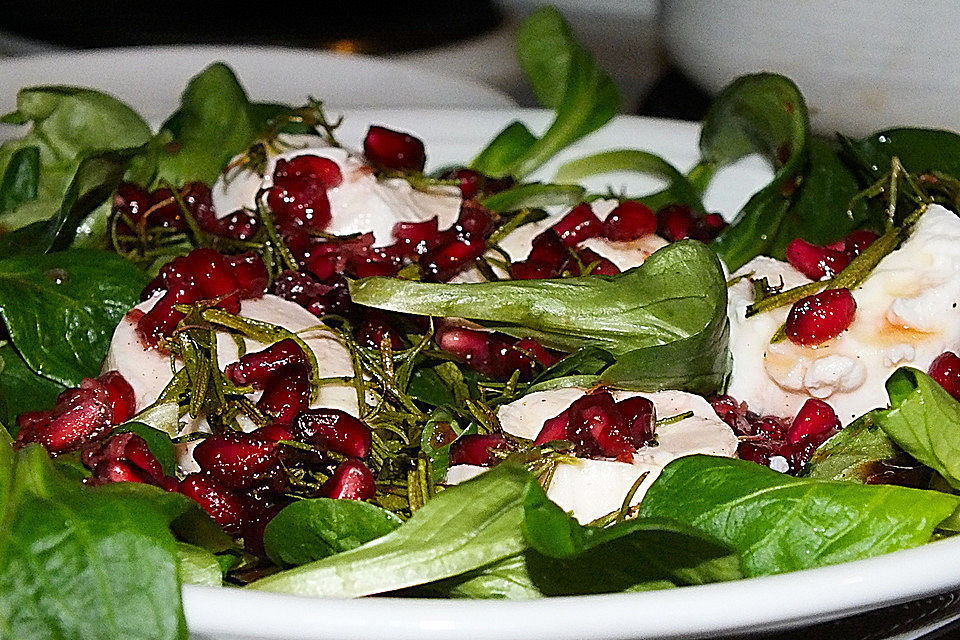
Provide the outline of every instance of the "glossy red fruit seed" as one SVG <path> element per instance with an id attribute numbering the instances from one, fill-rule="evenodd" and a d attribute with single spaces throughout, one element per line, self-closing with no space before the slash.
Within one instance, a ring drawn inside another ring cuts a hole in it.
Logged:
<path id="1" fill-rule="evenodd" d="M 327 497 L 335 499 L 367 500 L 375 496 L 376 490 L 375 479 L 369 468 L 362 462 L 358 460 L 347 460 L 338 465 L 330 479 L 323 486 L 322 491 Z"/>
<path id="2" fill-rule="evenodd" d="M 551 228 L 536 236 L 532 242 L 531 252 L 527 257 L 527 261 L 545 264 L 559 271 L 572 257 L 570 251 L 564 244 L 556 230 Z"/>
<path id="3" fill-rule="evenodd" d="M 323 232 L 332 218 L 326 188 L 314 181 L 303 178 L 292 177 L 274 184 L 268 192 L 267 199 L 268 206 L 276 214 L 278 226 L 289 225 L 302 228 L 309 232 Z"/>
<path id="4" fill-rule="evenodd" d="M 512 279 L 521 280 L 544 279 L 555 278 L 558 274 L 555 268 L 547 264 L 535 261 L 527 260 L 525 261 L 515 262 L 510 265 L 509 271 Z"/>
<path id="5" fill-rule="evenodd" d="M 364 154 L 371 163 L 378 166 L 399 171 L 410 171 L 423 172 L 426 158 L 424 145 L 419 139 L 405 133 L 378 126 L 370 126 L 364 141 Z"/>
<path id="6" fill-rule="evenodd" d="M 589 275 L 613 275 L 620 273 L 620 269 L 610 260 L 601 256 L 592 250 L 586 248 L 582 248 L 576 250 L 580 263 L 584 264 L 584 269 L 589 271 Z"/>
<path id="7" fill-rule="evenodd" d="M 774 441 L 781 441 L 785 439 L 788 428 L 781 419 L 771 416 L 765 416 L 760 418 L 753 423 L 753 434 Z"/>
<path id="8" fill-rule="evenodd" d="M 826 277 L 832 277 L 844 269 L 849 263 L 851 258 L 847 254 L 825 247 L 816 246 L 800 238 L 796 238 L 790 242 L 786 250 L 787 261 L 796 269 L 812 280 L 818 281 Z"/>
<path id="9" fill-rule="evenodd" d="M 85 444 L 103 437 L 109 432 L 112 411 L 107 401 L 91 396 L 87 396 L 62 409 L 56 409 L 49 423 L 42 425 L 38 425 L 31 429 L 22 429 L 17 435 L 16 443 L 18 447 L 30 443 L 40 444 L 51 454 L 59 454 L 78 449 Z"/>
<path id="10" fill-rule="evenodd" d="M 118 186 L 114 196 L 112 207 L 113 211 L 119 215 L 123 215 L 127 217 L 135 224 L 139 223 L 142 219 L 143 215 L 150 205 L 150 196 L 148 192 L 137 184 L 125 182 Z"/>
<path id="11" fill-rule="evenodd" d="M 295 340 L 288 338 L 278 342 L 263 350 L 245 354 L 237 362 L 229 364 L 225 369 L 225 374 L 230 380 L 239 385 L 249 385 L 262 390 L 274 373 L 283 367 L 290 365 L 308 366 L 309 362 L 303 350 Z"/>
<path id="12" fill-rule="evenodd" d="M 297 416 L 292 426 L 292 433 L 295 440 L 330 451 L 357 458 L 366 458 L 372 449 L 372 436 L 368 426 L 356 418 L 339 409 L 325 408 L 305 410 Z"/>
<path id="13" fill-rule="evenodd" d="M 786 441 L 791 444 L 795 444 L 804 439 L 817 438 L 821 442 L 841 428 L 839 419 L 831 406 L 822 400 L 810 397 L 803 405 L 788 429 L 786 435 Z"/>
<path id="14" fill-rule="evenodd" d="M 263 393 L 256 406 L 261 411 L 273 417 L 274 421 L 283 424 L 290 424 L 299 413 L 306 409 L 309 404 L 310 388 L 309 382 L 310 368 L 299 364 L 289 364 L 278 369 L 267 381 Z"/>
<path id="15" fill-rule="evenodd" d="M 687 238 L 694 220 L 693 210 L 688 205 L 674 204 L 660 209 L 657 213 L 657 233 L 668 241 L 674 242 Z"/>
<path id="16" fill-rule="evenodd" d="M 714 240 L 723 230 L 728 225 L 719 213 L 711 213 L 700 217 L 695 217 L 689 229 L 689 237 L 702 242 L 708 243 Z"/>
<path id="17" fill-rule="evenodd" d="M 557 234 L 563 245 L 567 247 L 572 247 L 587 239 L 601 235 L 603 224 L 593 212 L 589 203 L 581 203 L 573 208 L 551 227 Z"/>
<path id="18" fill-rule="evenodd" d="M 277 162 L 273 176 L 274 182 L 281 182 L 290 178 L 301 178 L 313 180 L 326 189 L 334 188 L 340 185 L 344 179 L 339 165 L 331 159 L 310 154 L 303 154 L 286 161 L 281 160 Z"/>
<path id="19" fill-rule="evenodd" d="M 603 392 L 584 396 L 573 403 L 569 409 L 569 432 L 572 440 L 582 454 L 590 456 L 620 457 L 634 453 L 635 449 L 629 440 L 624 418 L 610 393 Z"/>
<path id="20" fill-rule="evenodd" d="M 960 400 L 960 357 L 953 352 L 947 351 L 938 356 L 931 364 L 928 370 L 928 374 L 948 392 L 954 398 Z"/>
<path id="21" fill-rule="evenodd" d="M 254 434 L 227 432 L 203 439 L 193 450 L 193 457 L 203 471 L 231 489 L 247 488 L 263 484 L 265 477 L 279 472 L 279 458 L 276 452 L 276 443 Z"/>
<path id="22" fill-rule="evenodd" d="M 282 440 L 292 440 L 292 429 L 290 425 L 284 425 L 276 423 L 271 423 L 253 431 L 252 434 L 260 438 L 276 443 Z"/>
<path id="23" fill-rule="evenodd" d="M 138 472 L 142 472 L 153 481 L 157 481 L 164 477 L 162 467 L 143 438 L 133 432 L 122 432 L 109 437 L 106 441 L 89 443 L 84 446 L 81 453 L 81 461 L 92 469 L 97 468 L 101 463 L 109 461 L 121 461 Z"/>
<path id="24" fill-rule="evenodd" d="M 641 202 L 630 200 L 624 200 L 615 209 L 608 214 L 602 225 L 602 234 L 607 240 L 622 242 L 632 241 L 655 232 L 657 227 L 657 217 L 651 208 Z"/>
<path id="25" fill-rule="evenodd" d="M 470 201 L 462 203 L 460 213 L 457 221 L 454 226 L 454 230 L 461 239 L 480 238 L 484 238 L 494 229 L 494 221 L 490 211 L 478 203 Z"/>
<path id="26" fill-rule="evenodd" d="M 243 210 L 237 210 L 222 218 L 218 218 L 214 227 L 210 231 L 211 233 L 242 241 L 250 240 L 257 232 L 260 226 L 260 222 L 259 218 Z"/>
<path id="27" fill-rule="evenodd" d="M 231 304 L 230 313 L 239 313 L 239 297 L 236 297 L 241 287 L 231 264 L 226 257 L 213 249 L 207 248 L 199 248 L 191 252 L 187 257 L 187 267 L 192 270 L 201 299 L 216 299 L 234 296 L 235 300 Z"/>
<path id="28" fill-rule="evenodd" d="M 137 322 L 137 332 L 142 342 L 148 347 L 155 347 L 162 338 L 171 336 L 184 315 L 175 309 L 175 305 L 182 304 L 192 304 L 198 300 L 195 290 L 169 290 L 154 304 L 153 308 L 141 317 Z"/>
<path id="29" fill-rule="evenodd" d="M 420 260 L 420 265 L 426 279 L 436 282 L 445 282 L 461 271 L 472 265 L 486 250 L 486 244 L 484 239 L 479 237 L 472 237 L 467 239 L 457 239 L 441 247 L 427 252 Z"/>
<path id="30" fill-rule="evenodd" d="M 506 439 L 502 434 L 478 434 L 462 436 L 450 446 L 450 465 L 468 464 L 480 466 L 493 466 L 499 459 L 491 453 L 491 450 L 502 450 L 510 447 Z"/>
<path id="31" fill-rule="evenodd" d="M 794 343 L 805 346 L 820 344 L 839 335 L 853 323 L 857 303 L 848 289 L 830 289 L 801 299 L 792 306 L 785 323 L 786 336 Z"/>
<path id="32" fill-rule="evenodd" d="M 634 447 L 639 448 L 648 444 L 653 437 L 655 428 L 656 416 L 654 405 L 649 399 L 640 396 L 636 396 L 619 401 L 616 406 L 624 420 L 629 440 Z"/>
<path id="33" fill-rule="evenodd" d="M 561 440 L 570 440 L 569 423 L 569 414 L 567 410 L 563 410 L 559 415 L 545 421 L 543 426 L 536 439 L 534 445 L 540 446 L 552 441 Z"/>
<path id="34" fill-rule="evenodd" d="M 111 409 L 111 424 L 119 424 L 125 422 L 134 416 L 136 404 L 134 389 L 118 371 L 112 370 L 101 375 L 98 379 L 106 388 Z"/>
<path id="35" fill-rule="evenodd" d="M 769 466 L 772 457 L 780 455 L 780 449 L 776 444 L 769 441 L 743 441 L 739 443 L 737 453 L 738 457 L 744 460 L 748 460 L 764 466 Z"/>
<path id="36" fill-rule="evenodd" d="M 266 266 L 260 256 L 252 252 L 248 252 L 237 256 L 227 257 L 228 264 L 232 267 L 233 274 L 240 287 L 239 292 L 242 299 L 259 299 L 266 293 L 270 280 Z"/>
<path id="37" fill-rule="evenodd" d="M 393 235 L 399 245 L 404 248 L 404 253 L 409 256 L 421 255 L 434 246 L 440 234 L 438 225 L 438 221 L 436 217 L 420 222 L 399 222 L 394 225 Z"/>
<path id="38" fill-rule="evenodd" d="M 354 334 L 359 343 L 369 347 L 379 349 L 386 336 L 392 349 L 399 350 L 404 348 L 404 342 L 400 334 L 391 324 L 384 313 L 372 311 L 366 315 Z"/>
<path id="39" fill-rule="evenodd" d="M 458 180 L 462 198 L 467 199 L 474 198 L 482 188 L 485 181 L 483 174 L 471 169 L 465 168 L 460 168 L 448 174 L 449 179 Z"/>
<path id="40" fill-rule="evenodd" d="M 182 193 L 182 199 L 187 210 L 201 228 L 216 234 L 219 230 L 219 223 L 214 209 L 211 190 L 209 186 L 202 182 L 192 182 L 187 184 Z"/>
<path id="41" fill-rule="evenodd" d="M 92 472 L 92 484 L 106 484 L 120 482 L 149 483 L 150 479 L 144 472 L 136 468 L 132 465 L 122 460 L 106 460 L 96 465 Z"/>
<path id="42" fill-rule="evenodd" d="M 251 553 L 260 556 L 264 556 L 263 537 L 265 526 L 290 502 L 285 498 L 272 495 L 266 496 L 242 496 L 243 514 L 241 525 L 241 531 L 245 549 Z"/>
<path id="43" fill-rule="evenodd" d="M 852 258 L 858 256 L 865 250 L 879 237 L 877 233 L 867 230 L 856 230 L 849 233 L 844 241 L 844 245 L 843 252 Z"/>
<path id="44" fill-rule="evenodd" d="M 211 476 L 200 473 L 188 474 L 180 483 L 179 492 L 195 501 L 228 533 L 235 535 L 240 533 L 244 512 L 242 503 L 239 497 Z"/>
<path id="45" fill-rule="evenodd" d="M 150 206 L 144 213 L 144 224 L 149 227 L 161 227 L 182 230 L 187 229 L 187 224 L 183 216 L 183 212 L 170 189 L 162 188 L 152 192 Z"/>
<path id="46" fill-rule="evenodd" d="M 162 466 L 150 449 L 146 441 L 138 435 L 131 433 L 124 446 L 122 459 L 129 463 L 138 469 L 146 473 L 152 481 L 157 481 L 164 477 Z M 116 437 L 126 435 L 118 433 Z"/>

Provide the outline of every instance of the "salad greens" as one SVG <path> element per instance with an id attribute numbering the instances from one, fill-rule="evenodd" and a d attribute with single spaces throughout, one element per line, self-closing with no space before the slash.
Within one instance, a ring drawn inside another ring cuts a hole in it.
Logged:
<path id="1" fill-rule="evenodd" d="M 960 531 L 960 404 L 923 371 L 901 368 L 886 381 L 891 406 L 871 411 L 821 445 L 797 478 L 748 461 L 699 455 L 680 458 L 666 466 L 639 503 L 583 525 L 549 498 L 545 488 L 558 464 L 572 461 L 577 444 L 563 439 L 540 446 L 502 432 L 496 409 L 531 392 L 573 386 L 722 393 L 731 367 L 725 274 L 761 254 L 780 258 L 796 236 L 822 246 L 862 227 L 883 231 L 895 222 L 869 197 L 884 192 L 892 202 L 917 200 L 898 184 L 925 184 L 923 200 L 960 208 L 960 135 L 945 131 L 893 129 L 860 139 L 814 137 L 803 97 L 790 79 L 767 73 L 740 77 L 720 93 L 706 117 L 699 143 L 701 161 L 686 173 L 648 150 L 616 149 L 566 161 L 550 183 L 527 180 L 557 153 L 606 124 L 621 107 L 617 89 L 554 8 L 536 10 L 519 29 L 517 57 L 539 101 L 554 113 L 550 126 L 539 136 L 520 121 L 510 123 L 472 160 L 471 169 L 514 185 L 480 197 L 498 226 L 486 240 L 488 283 L 429 284 L 415 263 L 394 278 L 370 277 L 349 282 L 351 303 L 400 314 L 402 336 L 361 344 L 353 318 L 326 316 L 316 322 L 349 352 L 356 375 L 323 379 L 313 351 L 307 350 L 313 397 L 328 383 L 354 385 L 382 491 L 368 502 L 317 497 L 331 478 L 323 473 L 286 478 L 297 485 L 264 530 L 262 550 L 240 547 L 192 499 L 139 482 L 91 486 L 86 450 L 50 458 L 37 444 L 13 448 L 8 431 L 0 430 L 0 636 L 40 638 L 185 638 L 181 584 L 226 585 L 301 595 L 344 597 L 373 595 L 514 598 L 639 591 L 710 583 L 822 566 L 908 548 Z M 273 279 L 298 263 L 267 209 L 249 212 L 262 228 L 252 240 L 213 239 L 195 229 L 161 231 L 158 244 L 123 252 L 115 231 L 126 222 L 110 212 L 120 182 L 178 190 L 195 181 L 213 183 L 233 162 L 260 173 L 280 131 L 331 135 L 336 127 L 313 99 L 304 107 L 252 102 L 229 67 L 216 62 L 189 81 L 176 111 L 155 132 L 133 110 L 105 93 L 68 87 L 23 88 L 5 122 L 30 126 L 21 137 L 0 144 L 0 421 L 13 426 L 21 413 L 49 409 L 62 391 L 98 374 L 114 328 L 163 265 L 200 245 L 232 254 L 258 250 Z M 682 203 L 703 215 L 706 189 L 721 170 L 754 153 L 767 158 L 775 172 L 710 246 L 689 239 L 671 243 L 623 274 L 506 281 L 500 240 L 519 226 L 548 217 L 543 209 L 627 194 L 589 194 L 577 181 L 610 172 L 632 171 L 667 180 L 663 191 L 636 197 L 653 208 Z M 226 396 L 243 397 L 251 388 L 230 382 L 216 360 L 216 331 L 273 344 L 286 337 L 304 346 L 299 334 L 202 304 L 182 307 L 185 320 L 165 346 L 185 364 L 160 401 L 110 432 L 136 434 L 172 480 L 180 448 L 209 434 L 178 434 L 179 420 L 205 412 L 219 428 L 241 425 Z M 491 379 L 436 346 L 440 320 L 413 321 L 408 315 L 472 320 L 513 338 L 531 338 L 560 353 L 525 378 Z M 503 436 L 504 449 L 488 449 L 494 468 L 454 487 L 443 483 L 456 447 L 469 436 Z M 901 229 L 893 227 L 851 265 L 873 264 L 902 240 Z M 905 469 L 916 472 L 910 487 L 873 484 Z M 414 189 L 450 182 L 416 173 L 405 176 Z M 280 439 L 302 456 L 319 455 L 312 445 Z M 318 236 L 327 242 L 361 244 L 365 238 Z M 821 285 L 852 283 L 850 270 Z M 776 303 L 797 292 L 773 292 L 763 303 Z M 248 401 L 244 416 L 269 419 Z M 331 465 L 349 457 L 326 450 Z"/>

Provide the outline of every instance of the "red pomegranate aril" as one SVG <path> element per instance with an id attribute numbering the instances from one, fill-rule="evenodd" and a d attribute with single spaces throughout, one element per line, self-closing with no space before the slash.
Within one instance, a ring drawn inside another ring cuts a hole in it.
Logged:
<path id="1" fill-rule="evenodd" d="M 569 413 L 566 409 L 558 415 L 550 419 L 546 420 L 534 443 L 537 447 L 552 441 L 563 440 L 570 440 L 569 419 Z"/>
<path id="2" fill-rule="evenodd" d="M 790 242 L 786 250 L 787 261 L 796 269 L 812 280 L 818 281 L 826 277 L 832 277 L 844 269 L 849 263 L 851 258 L 847 254 L 825 247 L 820 247 L 807 242 L 799 237 Z"/>
<path id="3" fill-rule="evenodd" d="M 490 212 L 484 207 L 478 203 L 470 201 L 462 204 L 460 213 L 454 228 L 461 239 L 477 238 L 484 238 L 493 230 L 494 222 Z"/>
<path id="4" fill-rule="evenodd" d="M 147 443 L 143 438 L 136 434 L 131 433 L 124 446 L 123 453 L 123 459 L 148 475 L 151 480 L 157 481 L 165 475 L 159 461 L 150 449 Z M 119 434 L 113 437 L 121 436 L 126 434 Z"/>
<path id="5" fill-rule="evenodd" d="M 558 222 L 551 227 L 558 235 L 563 245 L 567 247 L 572 247 L 587 239 L 601 235 L 603 224 L 597 217 L 588 203 L 581 203 L 572 209 Z"/>
<path id="6" fill-rule="evenodd" d="M 526 260 L 526 261 L 511 263 L 509 270 L 512 279 L 520 280 L 547 279 L 553 278 L 558 275 L 555 268 L 547 264 L 538 261 Z"/>
<path id="7" fill-rule="evenodd" d="M 244 512 L 240 498 L 211 476 L 201 473 L 193 473 L 188 475 L 180 482 L 179 492 L 195 501 L 228 533 L 235 535 L 239 534 Z"/>
<path id="8" fill-rule="evenodd" d="M 458 180 L 462 198 L 467 199 L 474 198 L 480 191 L 485 181 L 483 174 L 471 169 L 465 168 L 460 168 L 446 175 L 449 179 Z"/>
<path id="9" fill-rule="evenodd" d="M 610 260 L 601 256 L 591 249 L 583 248 L 577 250 L 578 258 L 590 275 L 615 275 L 620 273 L 620 269 Z"/>
<path id="10" fill-rule="evenodd" d="M 559 359 L 538 342 L 531 338 L 524 338 L 517 341 L 513 346 L 513 350 L 522 352 L 536 361 L 545 368 L 551 366 L 556 363 Z"/>
<path id="11" fill-rule="evenodd" d="M 222 218 L 217 219 L 214 227 L 209 230 L 211 233 L 237 240 L 244 241 L 252 239 L 256 234 L 260 226 L 260 222 L 258 218 L 243 210 L 237 210 Z"/>
<path id="12" fill-rule="evenodd" d="M 624 420 L 610 394 L 605 392 L 584 396 L 573 403 L 569 409 L 569 432 L 572 440 L 582 454 L 589 456 L 599 455 L 607 457 L 616 457 L 632 454 L 634 449 L 625 432 Z"/>
<path id="13" fill-rule="evenodd" d="M 182 199 L 187 210 L 202 229 L 215 233 L 219 230 L 219 225 L 213 205 L 211 189 L 204 182 L 192 182 L 187 184 L 183 192 Z"/>
<path id="14" fill-rule="evenodd" d="M 475 262 L 486 250 L 485 240 L 481 238 L 459 239 L 435 250 L 428 251 L 421 259 L 420 264 L 426 279 L 433 281 L 446 281 Z"/>
<path id="15" fill-rule="evenodd" d="M 318 281 L 322 282 L 333 276 L 341 265 L 342 260 L 338 256 L 328 253 L 319 254 L 313 253 L 304 258 L 304 266 Z"/>
<path id="16" fill-rule="evenodd" d="M 338 164 L 331 159 L 310 154 L 305 154 L 294 157 L 287 161 L 281 160 L 277 162 L 273 176 L 274 182 L 281 182 L 290 178 L 303 178 L 315 181 L 326 189 L 334 188 L 340 185 L 343 180 L 342 172 Z"/>
<path id="17" fill-rule="evenodd" d="M 743 441 L 739 443 L 737 454 L 740 459 L 751 461 L 764 466 L 769 466 L 771 458 L 777 455 L 781 455 L 778 445 L 769 441 Z"/>
<path id="18" fill-rule="evenodd" d="M 239 282 L 234 274 L 234 269 L 226 257 L 213 249 L 205 248 L 199 248 L 191 252 L 187 257 L 187 266 L 193 273 L 202 299 L 214 299 L 232 295 L 238 292 L 241 287 Z M 239 311 L 239 303 L 237 303 L 237 311 Z"/>
<path id="19" fill-rule="evenodd" d="M 141 294 L 141 301 L 145 301 L 160 291 L 178 291 L 182 292 L 191 291 L 197 286 L 192 270 L 189 266 L 186 256 L 178 256 L 163 266 L 156 278 L 147 285 Z"/>
<path id="20" fill-rule="evenodd" d="M 292 429 L 290 425 L 286 425 L 275 423 L 270 423 L 251 432 L 254 436 L 277 443 L 283 440 L 287 441 L 292 440 Z"/>
<path id="21" fill-rule="evenodd" d="M 276 443 L 252 434 L 236 433 L 227 433 L 208 437 L 201 441 L 193 450 L 193 457 L 203 471 L 231 489 L 249 488 L 264 483 L 264 475 L 276 475 L 279 471 L 279 458 L 276 452 Z"/>
<path id="22" fill-rule="evenodd" d="M 290 364 L 280 368 L 270 376 L 264 388 L 263 393 L 256 406 L 261 411 L 273 417 L 276 422 L 283 424 L 290 424 L 299 413 L 306 409 L 309 403 L 310 389 L 309 379 L 310 369 L 300 364 Z"/>
<path id="23" fill-rule="evenodd" d="M 327 497 L 335 499 L 345 499 L 361 501 L 373 498 L 376 492 L 375 478 L 369 468 L 362 462 L 358 460 L 348 460 L 339 464 L 330 478 L 323 486 L 322 491 Z"/>
<path id="24" fill-rule="evenodd" d="M 149 227 L 163 227 L 182 231 L 187 229 L 187 224 L 183 216 L 183 212 L 172 191 L 166 187 L 152 191 L 150 208 L 146 212 L 145 224 Z"/>
<path id="25" fill-rule="evenodd" d="M 399 171 L 409 171 L 422 172 L 424 168 L 426 157 L 424 145 L 420 140 L 408 134 L 379 126 L 370 126 L 364 141 L 364 154 L 371 163 L 378 166 Z"/>
<path id="26" fill-rule="evenodd" d="M 16 421 L 18 429 L 18 433 L 30 431 L 47 425 L 53 418 L 53 410 L 45 410 L 43 411 L 26 412 L 18 415 Z"/>
<path id="27" fill-rule="evenodd" d="M 619 401 L 616 406 L 624 420 L 631 444 L 637 448 L 645 446 L 653 437 L 655 428 L 656 416 L 654 405 L 649 399 L 640 396 L 636 396 Z"/>
<path id="28" fill-rule="evenodd" d="M 856 230 L 849 233 L 844 241 L 843 252 L 848 255 L 851 259 L 859 255 L 869 247 L 879 236 L 874 232 L 867 230 Z"/>
<path id="29" fill-rule="evenodd" d="M 437 333 L 437 341 L 441 349 L 457 355 L 470 367 L 486 375 L 490 375 L 494 372 L 493 355 L 497 349 L 506 346 L 503 340 L 496 337 L 493 333 L 458 327 L 442 328 Z"/>
<path id="30" fill-rule="evenodd" d="M 688 206 L 680 204 L 668 205 L 657 212 L 657 233 L 661 236 L 669 241 L 674 242 L 687 238 L 694 220 L 693 210 Z"/>
<path id="31" fill-rule="evenodd" d="M 149 483 L 151 478 L 141 470 L 122 460 L 105 460 L 96 466 L 93 470 L 91 479 L 93 484 L 107 484 L 119 482 L 131 482 L 145 484 Z"/>
<path id="32" fill-rule="evenodd" d="M 248 252 L 237 256 L 227 257 L 227 261 L 232 268 L 233 274 L 240 287 L 239 291 L 242 299 L 257 299 L 262 297 L 266 292 L 270 282 L 267 268 L 260 256 L 252 252 Z"/>
<path id="33" fill-rule="evenodd" d="M 527 257 L 526 261 L 540 263 L 551 266 L 558 272 L 572 258 L 569 249 L 565 246 L 557 232 L 552 228 L 536 236 L 532 242 L 531 252 Z"/>
<path id="34" fill-rule="evenodd" d="M 281 367 L 292 365 L 299 365 L 305 367 L 309 365 L 307 357 L 298 343 L 290 337 L 277 342 L 265 349 L 257 352 L 244 354 L 237 362 L 229 364 L 225 369 L 225 373 L 230 380 L 239 385 L 249 385 L 261 389 Z"/>
<path id="35" fill-rule="evenodd" d="M 950 394 L 955 399 L 960 400 L 960 357 L 953 352 L 947 351 L 938 356 L 931 364 L 928 370 L 928 374 Z"/>
<path id="36" fill-rule="evenodd" d="M 295 227 L 302 227 L 309 232 L 322 232 L 331 220 L 330 206 L 326 189 L 318 183 L 307 179 L 299 178 L 288 178 L 281 182 L 276 182 L 268 191 L 267 200 L 268 206 L 276 213 L 278 225 L 291 225 Z"/>
<path id="37" fill-rule="evenodd" d="M 689 229 L 689 237 L 702 242 L 708 243 L 714 240 L 723 230 L 727 226 L 725 221 L 721 215 L 717 213 L 711 213 L 694 219 Z"/>
<path id="38" fill-rule="evenodd" d="M 438 221 L 436 217 L 420 222 L 399 222 L 394 225 L 393 235 L 399 245 L 406 248 L 405 253 L 410 256 L 415 255 L 421 255 L 434 246 L 439 235 Z"/>
<path id="39" fill-rule="evenodd" d="M 477 435 L 464 435 L 450 446 L 450 465 L 468 464 L 480 466 L 493 466 L 499 459 L 491 453 L 491 449 L 496 450 L 509 449 L 509 444 L 503 434 L 489 434 Z"/>
<path id="40" fill-rule="evenodd" d="M 251 553 L 260 556 L 264 556 L 263 537 L 265 526 L 290 502 L 286 498 L 270 495 L 263 497 L 242 496 L 243 515 L 241 523 L 241 532 L 245 549 Z"/>
<path id="41" fill-rule="evenodd" d="M 151 202 L 149 193 L 139 185 L 125 181 L 118 186 L 113 201 L 112 208 L 114 212 L 127 216 L 132 223 L 136 224 L 140 222 L 144 213 L 149 207 Z"/>
<path id="42" fill-rule="evenodd" d="M 69 406 L 63 411 L 55 410 L 54 415 L 48 424 L 31 429 L 21 429 L 17 436 L 16 443 L 18 447 L 31 442 L 40 444 L 51 454 L 59 454 L 78 449 L 86 443 L 101 438 L 109 432 L 112 412 L 108 403 L 94 397 L 88 397 Z"/>
<path id="43" fill-rule="evenodd" d="M 763 437 L 770 440 L 781 441 L 785 439 L 788 429 L 787 425 L 781 420 L 771 416 L 766 416 L 760 418 L 753 423 L 753 434 Z"/>
<path id="44" fill-rule="evenodd" d="M 391 261 L 384 260 L 365 259 L 351 262 L 351 268 L 354 277 L 359 278 L 378 276 L 394 276 L 399 270 L 399 266 Z"/>
<path id="45" fill-rule="evenodd" d="M 298 415 L 292 426 L 292 433 L 295 440 L 330 451 L 357 458 L 364 458 L 370 453 L 372 446 L 372 436 L 368 426 L 356 418 L 338 409 L 321 408 L 306 410 Z"/>
<path id="46" fill-rule="evenodd" d="M 801 299 L 793 305 L 786 319 L 785 330 L 787 337 L 796 344 L 806 346 L 817 345 L 838 336 L 852 324 L 857 307 L 856 302 L 848 289 L 829 289 Z"/>
<path id="47" fill-rule="evenodd" d="M 602 236 L 611 241 L 624 242 L 633 241 L 655 232 L 657 227 L 657 219 L 655 213 L 646 205 L 640 202 L 631 200 L 624 200 L 608 214 L 602 225 Z"/>
<path id="48" fill-rule="evenodd" d="M 831 435 L 839 430 L 841 425 L 839 419 L 831 406 L 822 400 L 810 397 L 803 405 L 791 424 L 786 434 L 786 441 L 790 444 L 795 444 L 804 439 L 820 438 L 820 442 L 827 440 L 825 434 Z"/>
<path id="49" fill-rule="evenodd" d="M 184 315 L 173 307 L 179 304 L 191 304 L 197 301 L 196 294 L 193 290 L 187 291 L 180 291 L 170 290 L 159 299 L 151 309 L 138 320 L 136 330 L 143 343 L 149 347 L 155 347 L 161 339 L 171 336 Z"/>
<path id="50" fill-rule="evenodd" d="M 399 350 L 404 348 L 405 344 L 399 332 L 392 326 L 387 318 L 382 312 L 371 311 L 366 316 L 356 331 L 355 338 L 359 343 L 369 347 L 379 349 L 382 344 L 384 337 L 387 337 L 392 350 Z"/>
<path id="51" fill-rule="evenodd" d="M 111 424 L 120 424 L 130 419 L 135 414 L 136 401 L 133 388 L 119 372 L 114 370 L 101 375 L 98 379 L 106 388 L 112 413 Z"/>

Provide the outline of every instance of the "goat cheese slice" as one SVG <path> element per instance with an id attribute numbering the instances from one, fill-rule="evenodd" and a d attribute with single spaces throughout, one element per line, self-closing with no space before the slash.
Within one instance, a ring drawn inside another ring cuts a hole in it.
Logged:
<path id="1" fill-rule="evenodd" d="M 557 466 L 546 493 L 550 498 L 584 524 L 619 509 L 631 487 L 643 473 L 647 474 L 632 498 L 631 505 L 638 504 L 666 464 L 679 457 L 698 454 L 732 457 L 736 455 L 738 440 L 733 432 L 716 414 L 708 402 L 700 396 L 680 391 L 664 391 L 652 393 L 612 391 L 616 401 L 640 395 L 651 400 L 660 419 L 693 411 L 692 416 L 676 422 L 658 426 L 656 430 L 656 444 L 639 448 L 632 461 L 580 459 L 573 463 L 562 463 Z M 505 432 L 522 438 L 535 439 L 546 420 L 556 416 L 588 391 L 581 388 L 567 388 L 532 393 L 500 408 L 498 417 Z M 447 472 L 446 482 L 455 484 L 483 472 L 485 468 L 469 465 L 456 465 Z"/>
<path id="2" fill-rule="evenodd" d="M 415 190 L 407 180 L 397 178 L 378 180 L 371 166 L 359 155 L 342 148 L 330 146 L 321 136 L 290 135 L 280 137 L 280 146 L 288 150 L 269 156 L 263 176 L 241 167 L 228 171 L 217 180 L 212 189 L 213 204 L 218 217 L 224 217 L 239 209 L 253 209 L 258 190 L 272 186 L 272 177 L 277 161 L 307 154 L 328 158 L 339 166 L 343 176 L 342 184 L 327 191 L 331 209 L 331 221 L 325 232 L 336 235 L 373 232 L 376 247 L 394 243 L 393 227 L 398 222 L 421 222 L 437 217 L 440 230 L 454 225 L 459 215 L 461 200 L 459 189 L 454 186 L 440 186 L 431 188 L 429 192 Z"/>

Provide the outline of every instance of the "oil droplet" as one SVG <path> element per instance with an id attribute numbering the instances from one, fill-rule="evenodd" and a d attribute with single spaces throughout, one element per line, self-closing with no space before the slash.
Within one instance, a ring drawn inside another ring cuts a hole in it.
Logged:
<path id="1" fill-rule="evenodd" d="M 67 281 L 68 277 L 67 273 L 64 269 L 58 268 L 54 268 L 46 272 L 46 275 L 54 284 L 59 285 L 63 284 Z"/>

